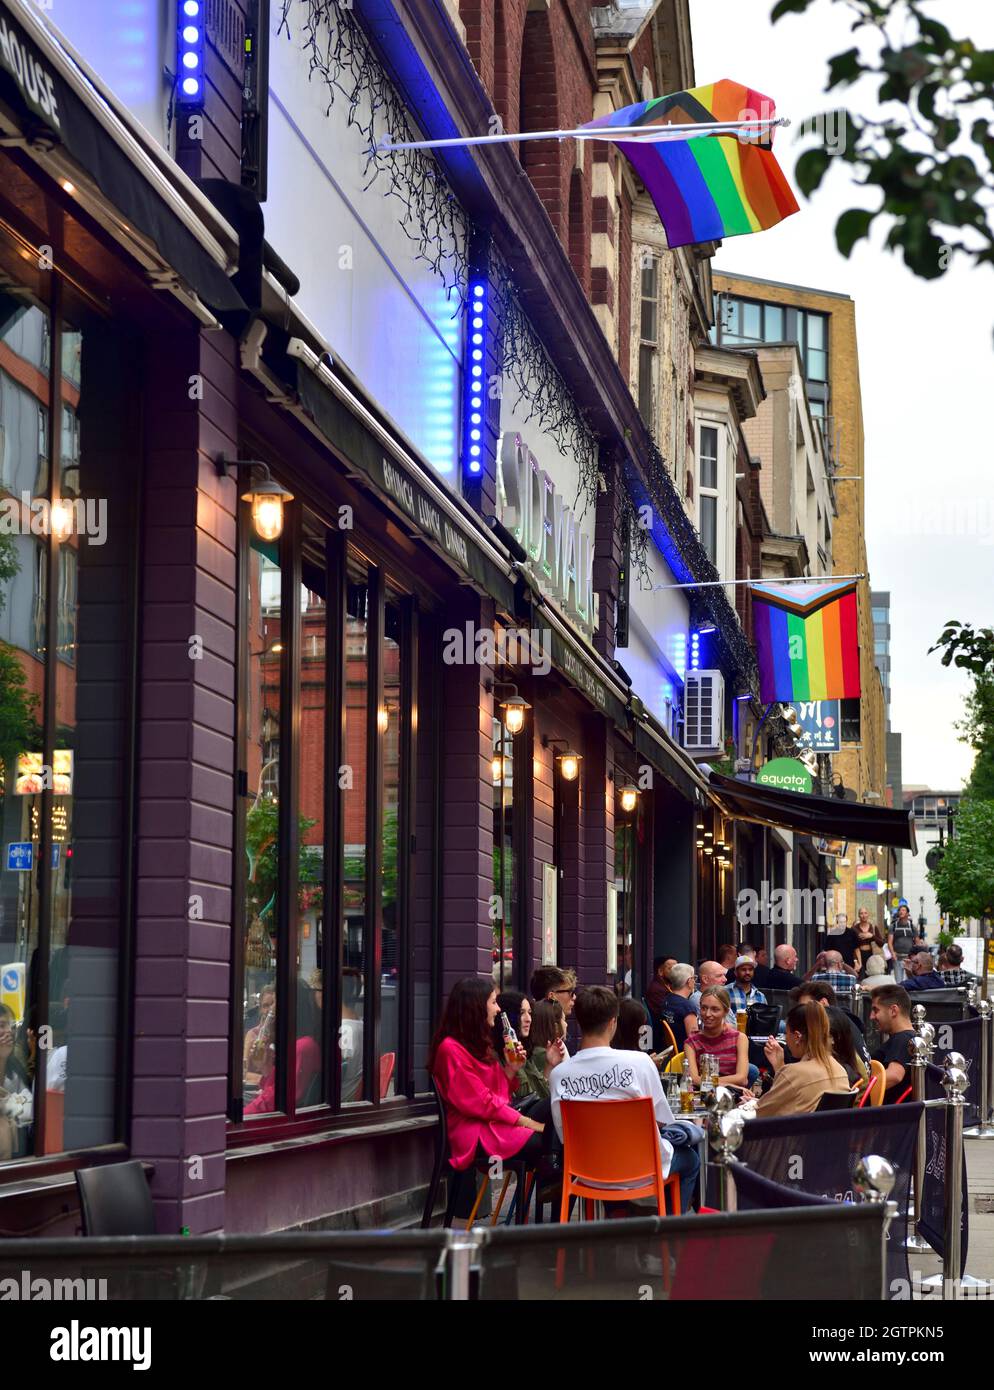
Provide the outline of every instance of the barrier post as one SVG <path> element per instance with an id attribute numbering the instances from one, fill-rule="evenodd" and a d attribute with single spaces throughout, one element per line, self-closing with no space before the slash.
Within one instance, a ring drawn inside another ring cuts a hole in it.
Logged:
<path id="1" fill-rule="evenodd" d="M 926 1157 L 926 1116 L 923 1110 L 919 1119 L 916 1140 L 913 1179 L 913 1198 L 910 1225 L 903 1247 L 911 1251 L 925 1251 L 931 1249 L 929 1243 L 917 1233 L 920 1219 Z M 928 1045 L 926 1040 L 919 1032 L 910 1042 L 911 1059 L 912 1097 L 915 1102 L 925 1101 L 925 1073 Z M 915 1018 L 916 1025 L 923 1021 L 923 1010 L 918 1005 L 914 1013 L 922 1013 L 922 1018 Z"/>
<path id="2" fill-rule="evenodd" d="M 945 1122 L 945 1148 L 946 1200 L 944 1229 L 943 1298 L 955 1302 L 960 1296 L 960 1280 L 962 1221 L 963 1118 L 968 1077 L 962 1067 L 953 1065 L 955 1053 L 947 1057 L 942 1085 L 946 1095 Z"/>
<path id="3" fill-rule="evenodd" d="M 930 1063 L 933 1059 L 935 1046 L 935 1030 L 933 1025 L 927 1021 L 925 1007 L 922 1003 L 913 1005 L 912 1012 L 912 1018 L 916 1033 L 925 1040 L 925 1061 Z"/>
<path id="4" fill-rule="evenodd" d="M 895 1183 L 895 1172 L 891 1162 L 877 1155 L 866 1155 L 858 1160 L 853 1170 L 853 1184 L 856 1191 L 868 1202 L 885 1205 L 885 1213 L 881 1235 L 882 1279 L 881 1300 L 886 1302 L 888 1290 L 886 1283 L 887 1264 L 886 1257 L 886 1243 L 890 1226 L 899 1211 L 897 1204 L 889 1199 Z"/>
<path id="5" fill-rule="evenodd" d="M 480 1234 L 468 1231 L 450 1234 L 447 1253 L 448 1281 L 448 1299 L 454 1301 L 470 1301 L 470 1278 L 473 1259 L 483 1240 Z"/>
<path id="6" fill-rule="evenodd" d="M 745 1117 L 740 1110 L 734 1108 L 734 1097 L 727 1087 L 719 1087 L 706 1101 L 708 1112 L 706 1123 L 709 1140 L 714 1156 L 712 1160 L 718 1175 L 718 1209 L 723 1212 L 736 1211 L 736 1199 L 735 1188 L 730 1166 L 731 1161 L 742 1141 Z"/>
<path id="7" fill-rule="evenodd" d="M 980 1072 L 978 1090 L 979 1101 L 978 1108 L 978 1123 L 964 1130 L 964 1135 L 973 1138 L 989 1140 L 994 1138 L 994 1124 L 992 1124 L 991 1095 L 991 1050 L 992 1006 L 989 1000 L 981 999 L 976 1004 L 980 1020 Z"/>

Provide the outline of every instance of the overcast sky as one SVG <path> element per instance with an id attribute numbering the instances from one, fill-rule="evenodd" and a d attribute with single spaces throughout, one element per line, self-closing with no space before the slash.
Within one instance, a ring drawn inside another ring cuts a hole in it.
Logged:
<path id="1" fill-rule="evenodd" d="M 840 212 L 851 206 L 875 207 L 875 195 L 853 187 L 847 165 L 832 173 L 810 202 L 799 196 L 802 211 L 772 230 L 726 240 L 716 257 L 716 268 L 848 293 L 856 303 L 865 434 L 866 526 L 871 585 L 891 592 L 892 727 L 903 733 L 903 782 L 948 790 L 960 786 L 968 775 L 973 755 L 952 729 L 970 682 L 926 652 L 949 618 L 991 626 L 994 589 L 994 470 L 985 419 L 994 368 L 994 272 L 957 263 L 937 282 L 914 278 L 899 255 L 881 249 L 885 231 L 859 243 L 848 261 L 835 250 L 834 225 Z M 817 0 L 807 15 L 768 22 L 774 0 L 691 0 L 697 82 L 730 77 L 770 96 L 795 125 L 839 101 L 870 114 L 874 89 L 859 97 L 824 96 L 827 58 L 852 47 L 851 12 L 838 0 Z M 959 37 L 970 36 L 978 47 L 994 47 L 994 5 L 968 0 L 942 0 L 927 8 Z M 777 133 L 778 155 L 791 183 L 798 150 L 790 130 Z"/>

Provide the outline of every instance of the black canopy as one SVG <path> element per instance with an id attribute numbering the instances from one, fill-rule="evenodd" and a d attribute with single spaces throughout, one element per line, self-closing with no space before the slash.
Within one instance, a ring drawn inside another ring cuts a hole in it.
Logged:
<path id="1" fill-rule="evenodd" d="M 245 309 L 241 296 L 221 268 L 107 132 L 82 98 L 68 83 L 17 19 L 9 0 L 0 0 L 0 98 L 10 107 L 26 136 L 62 146 L 130 224 L 153 242 L 164 259 L 199 297 L 216 312 Z"/>
<path id="2" fill-rule="evenodd" d="M 918 853 L 913 813 L 882 807 L 869 806 L 832 797 L 820 797 L 731 778 L 712 772 L 709 779 L 711 788 L 733 817 L 790 830 L 798 833 L 909 850 Z"/>

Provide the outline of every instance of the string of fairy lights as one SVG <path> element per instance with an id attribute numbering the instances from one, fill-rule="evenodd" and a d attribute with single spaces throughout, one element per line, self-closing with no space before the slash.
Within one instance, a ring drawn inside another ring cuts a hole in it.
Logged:
<path id="1" fill-rule="evenodd" d="M 332 0 L 281 0 L 282 8 L 277 34 L 299 44 L 308 53 L 309 79 L 319 78 L 327 89 L 326 115 L 337 100 L 345 103 L 348 126 L 358 130 L 366 149 L 364 169 L 365 190 L 377 183 L 401 205 L 399 225 L 415 247 L 416 258 L 426 263 L 441 281 L 448 298 L 455 299 L 454 314 L 460 311 L 465 302 L 468 273 L 466 217 L 433 155 L 421 150 L 387 154 L 376 149 L 377 142 L 388 133 L 396 142 L 418 138 L 402 100 L 384 70 L 351 6 Z"/>
<path id="2" fill-rule="evenodd" d="M 468 248 L 474 231 L 433 154 L 424 150 L 388 151 L 375 148 L 385 135 L 395 144 L 418 138 L 404 104 L 382 66 L 353 9 L 334 0 L 283 0 L 278 32 L 308 51 L 309 76 L 325 83 L 329 112 L 336 101 L 345 103 L 348 125 L 357 129 L 364 141 L 366 188 L 381 181 L 387 195 L 400 203 L 399 224 L 414 246 L 416 257 L 430 267 L 454 302 L 453 317 L 467 309 L 470 277 Z M 516 388 L 528 412 L 524 422 L 532 422 L 577 463 L 578 475 L 576 509 L 594 505 L 602 482 L 597 438 L 521 305 L 510 267 L 491 242 L 488 269 L 491 302 L 498 328 L 496 344 L 498 374 Z M 698 584 L 715 584 L 719 577 L 684 506 L 671 472 L 652 437 L 639 450 L 638 466 L 630 459 L 619 465 L 619 524 L 627 538 L 632 574 L 644 585 L 650 583 L 649 544 L 652 533 L 639 509 L 647 503 L 658 514 L 683 564 Z M 741 690 L 758 689 L 755 657 L 724 589 L 717 585 L 690 591 L 692 624 L 713 626 Z M 767 722 L 775 742 L 793 747 L 785 726 L 774 713 Z"/>

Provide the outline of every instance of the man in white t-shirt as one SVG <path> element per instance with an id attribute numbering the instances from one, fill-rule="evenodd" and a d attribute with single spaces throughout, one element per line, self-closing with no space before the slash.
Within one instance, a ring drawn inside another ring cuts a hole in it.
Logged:
<path id="1" fill-rule="evenodd" d="M 687 1126 L 675 1121 L 655 1065 L 646 1053 L 617 1049 L 610 1046 L 617 1028 L 619 1000 L 613 991 L 603 986 L 582 988 L 577 995 L 574 1010 L 581 1034 L 579 1049 L 575 1055 L 554 1068 L 549 1079 L 552 1117 L 558 1134 L 562 1138 L 561 1101 L 590 1101 L 627 1099 L 643 1096 L 651 1097 L 657 1122 L 663 1131 L 660 1136 L 663 1177 L 675 1174 L 681 1179 L 681 1211 L 688 1212 L 694 1194 L 700 1163 Z"/>

